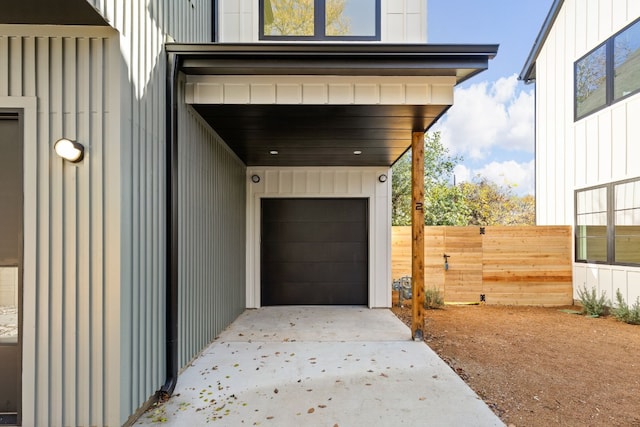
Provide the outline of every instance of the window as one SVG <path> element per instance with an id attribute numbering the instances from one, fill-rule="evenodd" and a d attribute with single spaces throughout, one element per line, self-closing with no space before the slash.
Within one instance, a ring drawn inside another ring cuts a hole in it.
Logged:
<path id="1" fill-rule="evenodd" d="M 606 105 L 606 45 L 602 45 L 580 60 L 576 64 L 576 116 L 581 117 Z"/>
<path id="2" fill-rule="evenodd" d="M 380 40 L 380 0 L 260 0 L 260 38 L 264 40 L 361 40 Z"/>
<path id="3" fill-rule="evenodd" d="M 614 211 L 615 219 L 615 263 L 629 263 L 640 264 L 640 181 L 635 181 L 616 185 L 615 188 L 615 207 Z"/>
<path id="4" fill-rule="evenodd" d="M 574 66 L 575 88 L 575 118 L 576 120 L 640 91 L 640 20 L 637 20 L 577 61 Z"/>
<path id="5" fill-rule="evenodd" d="M 576 207 L 576 261 L 599 263 L 634 265 L 640 265 L 640 178 L 577 191 L 575 199 Z"/>
<path id="6" fill-rule="evenodd" d="M 577 193 L 577 202 L 576 211 L 577 217 L 576 224 L 577 242 L 576 246 L 577 250 L 577 260 L 596 262 L 607 262 L 607 187 L 601 187 L 583 191 Z"/>
<path id="7" fill-rule="evenodd" d="M 633 25 L 622 32 L 614 38 L 613 46 L 614 66 L 614 99 L 619 99 L 640 90 L 640 20 Z"/>

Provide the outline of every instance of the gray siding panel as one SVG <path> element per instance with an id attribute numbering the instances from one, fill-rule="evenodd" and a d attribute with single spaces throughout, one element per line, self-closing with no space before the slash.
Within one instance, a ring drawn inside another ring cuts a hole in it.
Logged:
<path id="1" fill-rule="evenodd" d="M 179 113 L 178 145 L 179 180 L 179 366 L 183 367 L 241 313 L 245 306 L 245 208 L 246 168 L 207 124 L 203 122 L 192 108 L 182 104 Z"/>
<path id="2" fill-rule="evenodd" d="M 0 100 L 32 98 L 35 116 L 25 125 L 34 128 L 32 141 L 25 140 L 25 175 L 33 171 L 33 178 L 25 181 L 25 219 L 25 267 L 32 266 L 30 272 L 25 270 L 23 384 L 23 425 L 46 426 L 79 426 L 122 425 L 165 381 L 165 156 L 165 58 L 162 45 L 167 35 L 180 42 L 204 42 L 210 39 L 211 2 L 207 0 L 152 0 L 148 2 L 113 0 L 87 0 L 115 28 L 0 25 Z M 84 161 L 76 166 L 64 162 L 53 153 L 53 142 L 63 136 L 80 140 L 87 149 Z"/>
<path id="3" fill-rule="evenodd" d="M 23 349 L 23 425 L 109 425 L 108 411 L 112 412 L 111 424 L 117 424 L 118 407 L 106 407 L 105 389 L 116 389 L 118 372 L 114 363 L 105 363 L 108 346 L 104 334 L 119 328 L 119 322 L 108 322 L 105 310 L 117 311 L 112 294 L 104 290 L 118 288 L 119 281 L 105 278 L 106 254 L 119 250 L 117 239 L 110 246 L 104 241 L 109 225 L 106 216 L 104 175 L 105 159 L 118 153 L 104 131 L 104 123 L 115 124 L 109 98 L 103 94 L 102 88 L 112 82 L 108 66 L 118 54 L 115 32 L 109 29 L 87 31 L 48 29 L 47 33 L 33 31 L 33 27 L 4 26 L 0 35 L 0 98 L 4 106 L 25 98 L 37 99 L 34 117 L 25 121 L 25 127 L 37 129 L 33 137 L 25 138 L 25 166 L 27 173 L 25 184 L 26 201 L 35 208 L 25 212 L 25 259 L 31 268 L 25 275 Z M 85 160 L 77 166 L 65 162 L 53 153 L 53 142 L 63 136 L 78 140 L 86 146 Z M 120 211 L 117 205 L 109 207 Z"/>

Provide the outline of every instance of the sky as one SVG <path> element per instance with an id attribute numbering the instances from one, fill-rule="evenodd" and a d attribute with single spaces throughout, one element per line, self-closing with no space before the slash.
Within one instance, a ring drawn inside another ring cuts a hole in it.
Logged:
<path id="1" fill-rule="evenodd" d="M 512 0 L 428 0 L 428 43 L 481 44 L 499 44 L 498 55 L 489 62 L 489 69 L 462 83 L 455 88 L 454 104 L 430 131 L 441 131 L 443 145 L 449 149 L 450 154 L 462 156 L 463 160 L 455 169 L 456 182 L 468 181 L 478 174 L 502 185 L 510 185 L 517 195 L 534 194 L 534 84 L 526 85 L 517 79 L 529 54 L 553 0 L 516 1 Z"/>

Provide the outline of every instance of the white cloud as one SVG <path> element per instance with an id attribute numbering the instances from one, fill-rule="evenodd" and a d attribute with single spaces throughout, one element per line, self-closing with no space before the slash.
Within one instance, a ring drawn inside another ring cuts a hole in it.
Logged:
<path id="1" fill-rule="evenodd" d="M 493 148 L 533 152 L 534 142 L 534 97 L 532 91 L 518 91 L 518 84 L 516 75 L 501 79 L 490 84 L 486 82 L 474 84 L 467 88 L 456 89 L 454 105 L 432 130 L 441 131 L 443 144 L 450 149 L 452 153 L 461 154 L 466 158 L 477 160 L 490 158 Z"/>
<path id="2" fill-rule="evenodd" d="M 511 160 L 501 162 L 491 162 L 477 169 L 471 169 L 464 165 L 457 165 L 454 171 L 457 183 L 465 181 L 472 181 L 475 176 L 479 175 L 488 179 L 502 186 L 508 185 L 513 187 L 514 193 L 519 195 L 534 194 L 534 160 L 527 162 L 521 163 Z"/>

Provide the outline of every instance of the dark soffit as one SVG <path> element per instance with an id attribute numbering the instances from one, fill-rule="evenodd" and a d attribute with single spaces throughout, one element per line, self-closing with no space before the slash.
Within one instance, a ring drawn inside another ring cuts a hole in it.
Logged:
<path id="1" fill-rule="evenodd" d="M 390 166 L 410 147 L 412 132 L 423 132 L 430 128 L 450 106 L 446 105 L 255 105 L 195 104 L 194 108 L 247 166 Z M 459 83 L 486 69 L 489 61 L 497 54 L 498 45 L 427 45 L 347 44 L 259 44 L 167 44 L 167 53 L 176 55 L 181 71 L 188 75 L 234 75 L 421 76 L 451 76 Z M 277 155 L 269 154 L 276 149 Z M 362 151 L 357 156 L 353 151 Z"/>
<path id="2" fill-rule="evenodd" d="M 46 25 L 82 25 L 107 26 L 108 24 L 100 14 L 85 0 L 0 0 L 0 24 L 23 24 Z"/>

